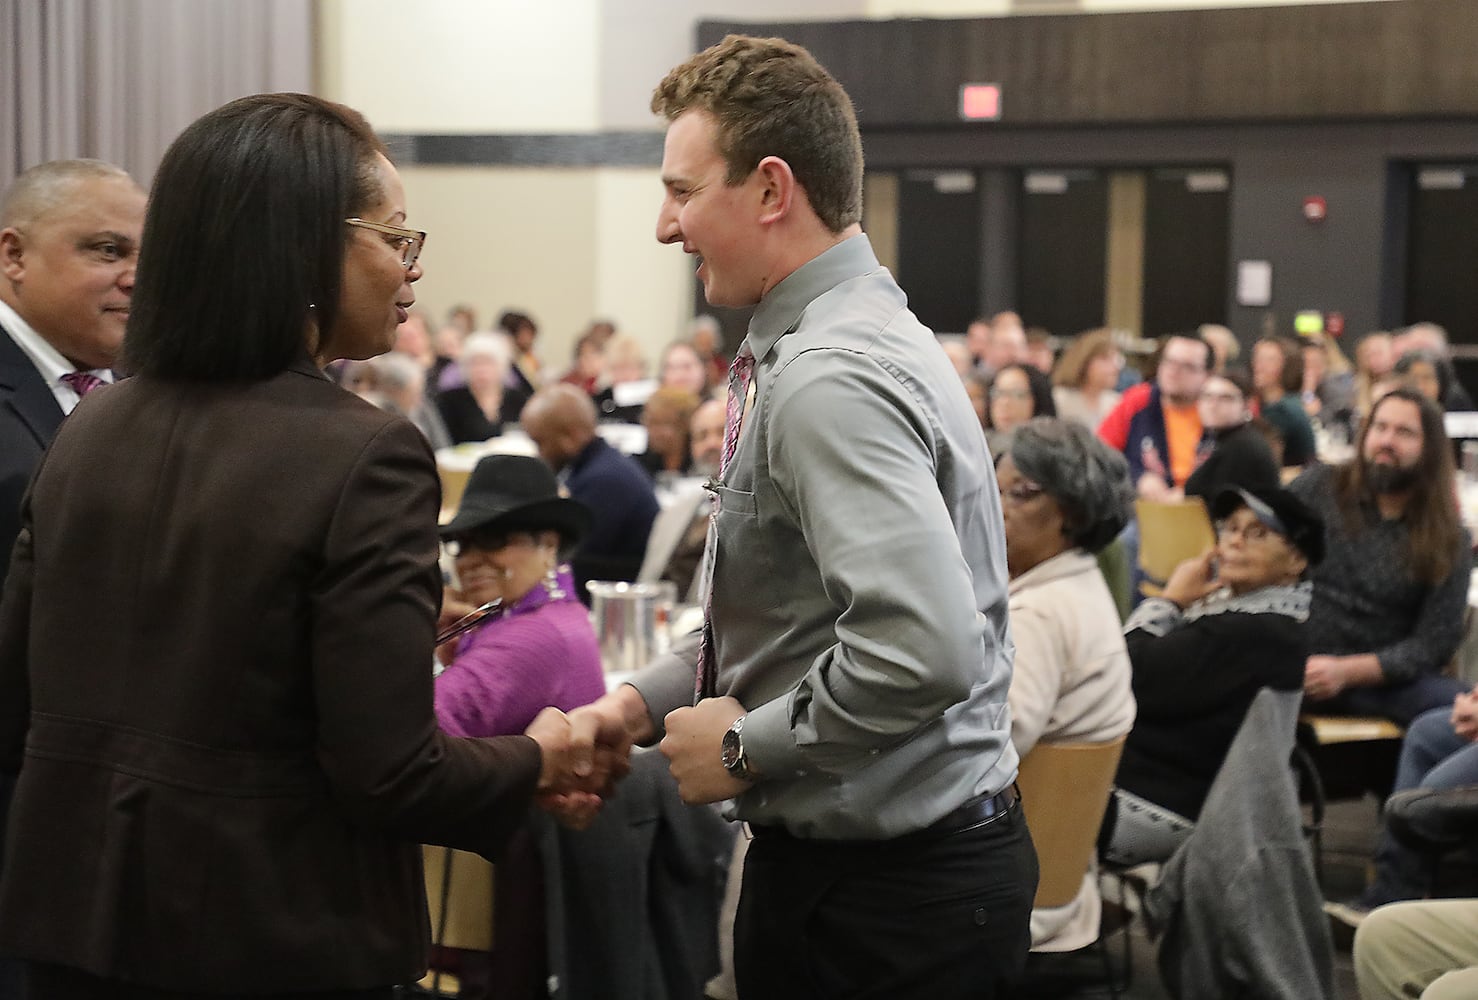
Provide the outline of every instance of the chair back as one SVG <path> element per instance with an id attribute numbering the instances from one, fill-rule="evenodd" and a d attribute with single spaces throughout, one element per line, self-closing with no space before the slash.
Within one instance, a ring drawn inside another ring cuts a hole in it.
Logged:
<path id="1" fill-rule="evenodd" d="M 1076 897 L 1095 854 L 1095 846 L 1125 738 L 1121 736 L 1112 741 L 1096 743 L 1038 743 L 1020 764 L 1018 780 L 1026 820 L 1038 855 L 1040 873 L 1034 908 L 1051 908 L 1067 905 Z"/>
<path id="2" fill-rule="evenodd" d="M 455 513 L 458 507 L 471 473 L 471 468 L 452 468 L 438 464 L 438 471 L 442 487 L 442 506 L 440 519 L 442 523 L 448 522 Z"/>
<path id="3" fill-rule="evenodd" d="M 1201 555 L 1215 543 L 1215 533 L 1204 501 L 1198 497 L 1190 497 L 1182 501 L 1162 502 L 1139 499 L 1134 502 L 1140 535 L 1138 564 L 1141 570 L 1152 580 L 1163 583 L 1181 562 Z"/>

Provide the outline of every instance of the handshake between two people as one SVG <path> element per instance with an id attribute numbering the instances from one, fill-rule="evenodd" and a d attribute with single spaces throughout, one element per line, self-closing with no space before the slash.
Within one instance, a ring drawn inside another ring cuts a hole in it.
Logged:
<path id="1" fill-rule="evenodd" d="M 619 780 L 629 772 L 632 746 L 650 742 L 656 734 L 646 704 L 635 688 L 623 685 L 595 702 L 566 713 L 549 707 L 540 713 L 525 732 L 540 745 L 543 763 L 535 801 L 562 824 L 577 829 L 588 828 Z M 745 709 L 733 698 L 713 698 L 668 714 L 664 722 L 666 733 L 660 746 L 678 783 L 680 797 L 689 804 L 720 801 L 741 794 L 751 783 L 734 778 L 722 765 L 721 747 L 724 734 Z"/>

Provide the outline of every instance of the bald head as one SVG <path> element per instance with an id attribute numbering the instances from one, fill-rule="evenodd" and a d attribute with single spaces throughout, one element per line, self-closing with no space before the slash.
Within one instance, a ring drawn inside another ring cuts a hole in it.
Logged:
<path id="1" fill-rule="evenodd" d="M 541 458 L 556 471 L 560 470 L 584 449 L 594 437 L 597 420 L 597 410 L 589 395 L 571 384 L 558 383 L 541 389 L 533 395 L 522 410 L 520 421 L 522 428 L 535 442 Z"/>

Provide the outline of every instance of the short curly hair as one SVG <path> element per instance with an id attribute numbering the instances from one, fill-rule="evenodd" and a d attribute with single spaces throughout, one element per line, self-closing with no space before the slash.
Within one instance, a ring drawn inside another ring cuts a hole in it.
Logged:
<path id="1" fill-rule="evenodd" d="M 718 151 L 727 164 L 726 182 L 732 186 L 746 180 L 765 156 L 777 156 L 788 164 L 821 221 L 835 234 L 861 220 L 863 163 L 861 140 L 852 103 L 839 83 L 802 47 L 781 39 L 731 35 L 670 71 L 653 92 L 651 110 L 671 122 L 692 109 L 709 113 L 716 122 Z"/>
<path id="2" fill-rule="evenodd" d="M 1072 544 L 1094 554 L 1109 544 L 1127 524 L 1131 513 L 1134 493 L 1124 456 L 1106 445 L 1082 424 L 1053 417 L 1035 417 L 1015 430 L 1007 452 L 1022 475 L 1037 483 L 1060 507 L 1064 516 L 1064 529 Z"/>

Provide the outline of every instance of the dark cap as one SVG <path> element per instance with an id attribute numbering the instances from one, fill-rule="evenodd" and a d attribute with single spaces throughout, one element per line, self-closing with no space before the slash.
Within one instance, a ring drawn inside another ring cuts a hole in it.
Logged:
<path id="1" fill-rule="evenodd" d="M 1210 510 L 1213 520 L 1222 520 L 1241 507 L 1247 507 L 1262 524 L 1281 535 L 1304 554 L 1310 566 L 1318 564 L 1323 558 L 1325 549 L 1324 524 L 1322 517 L 1294 494 L 1281 488 L 1246 488 L 1230 487 L 1221 491 L 1213 500 Z"/>

